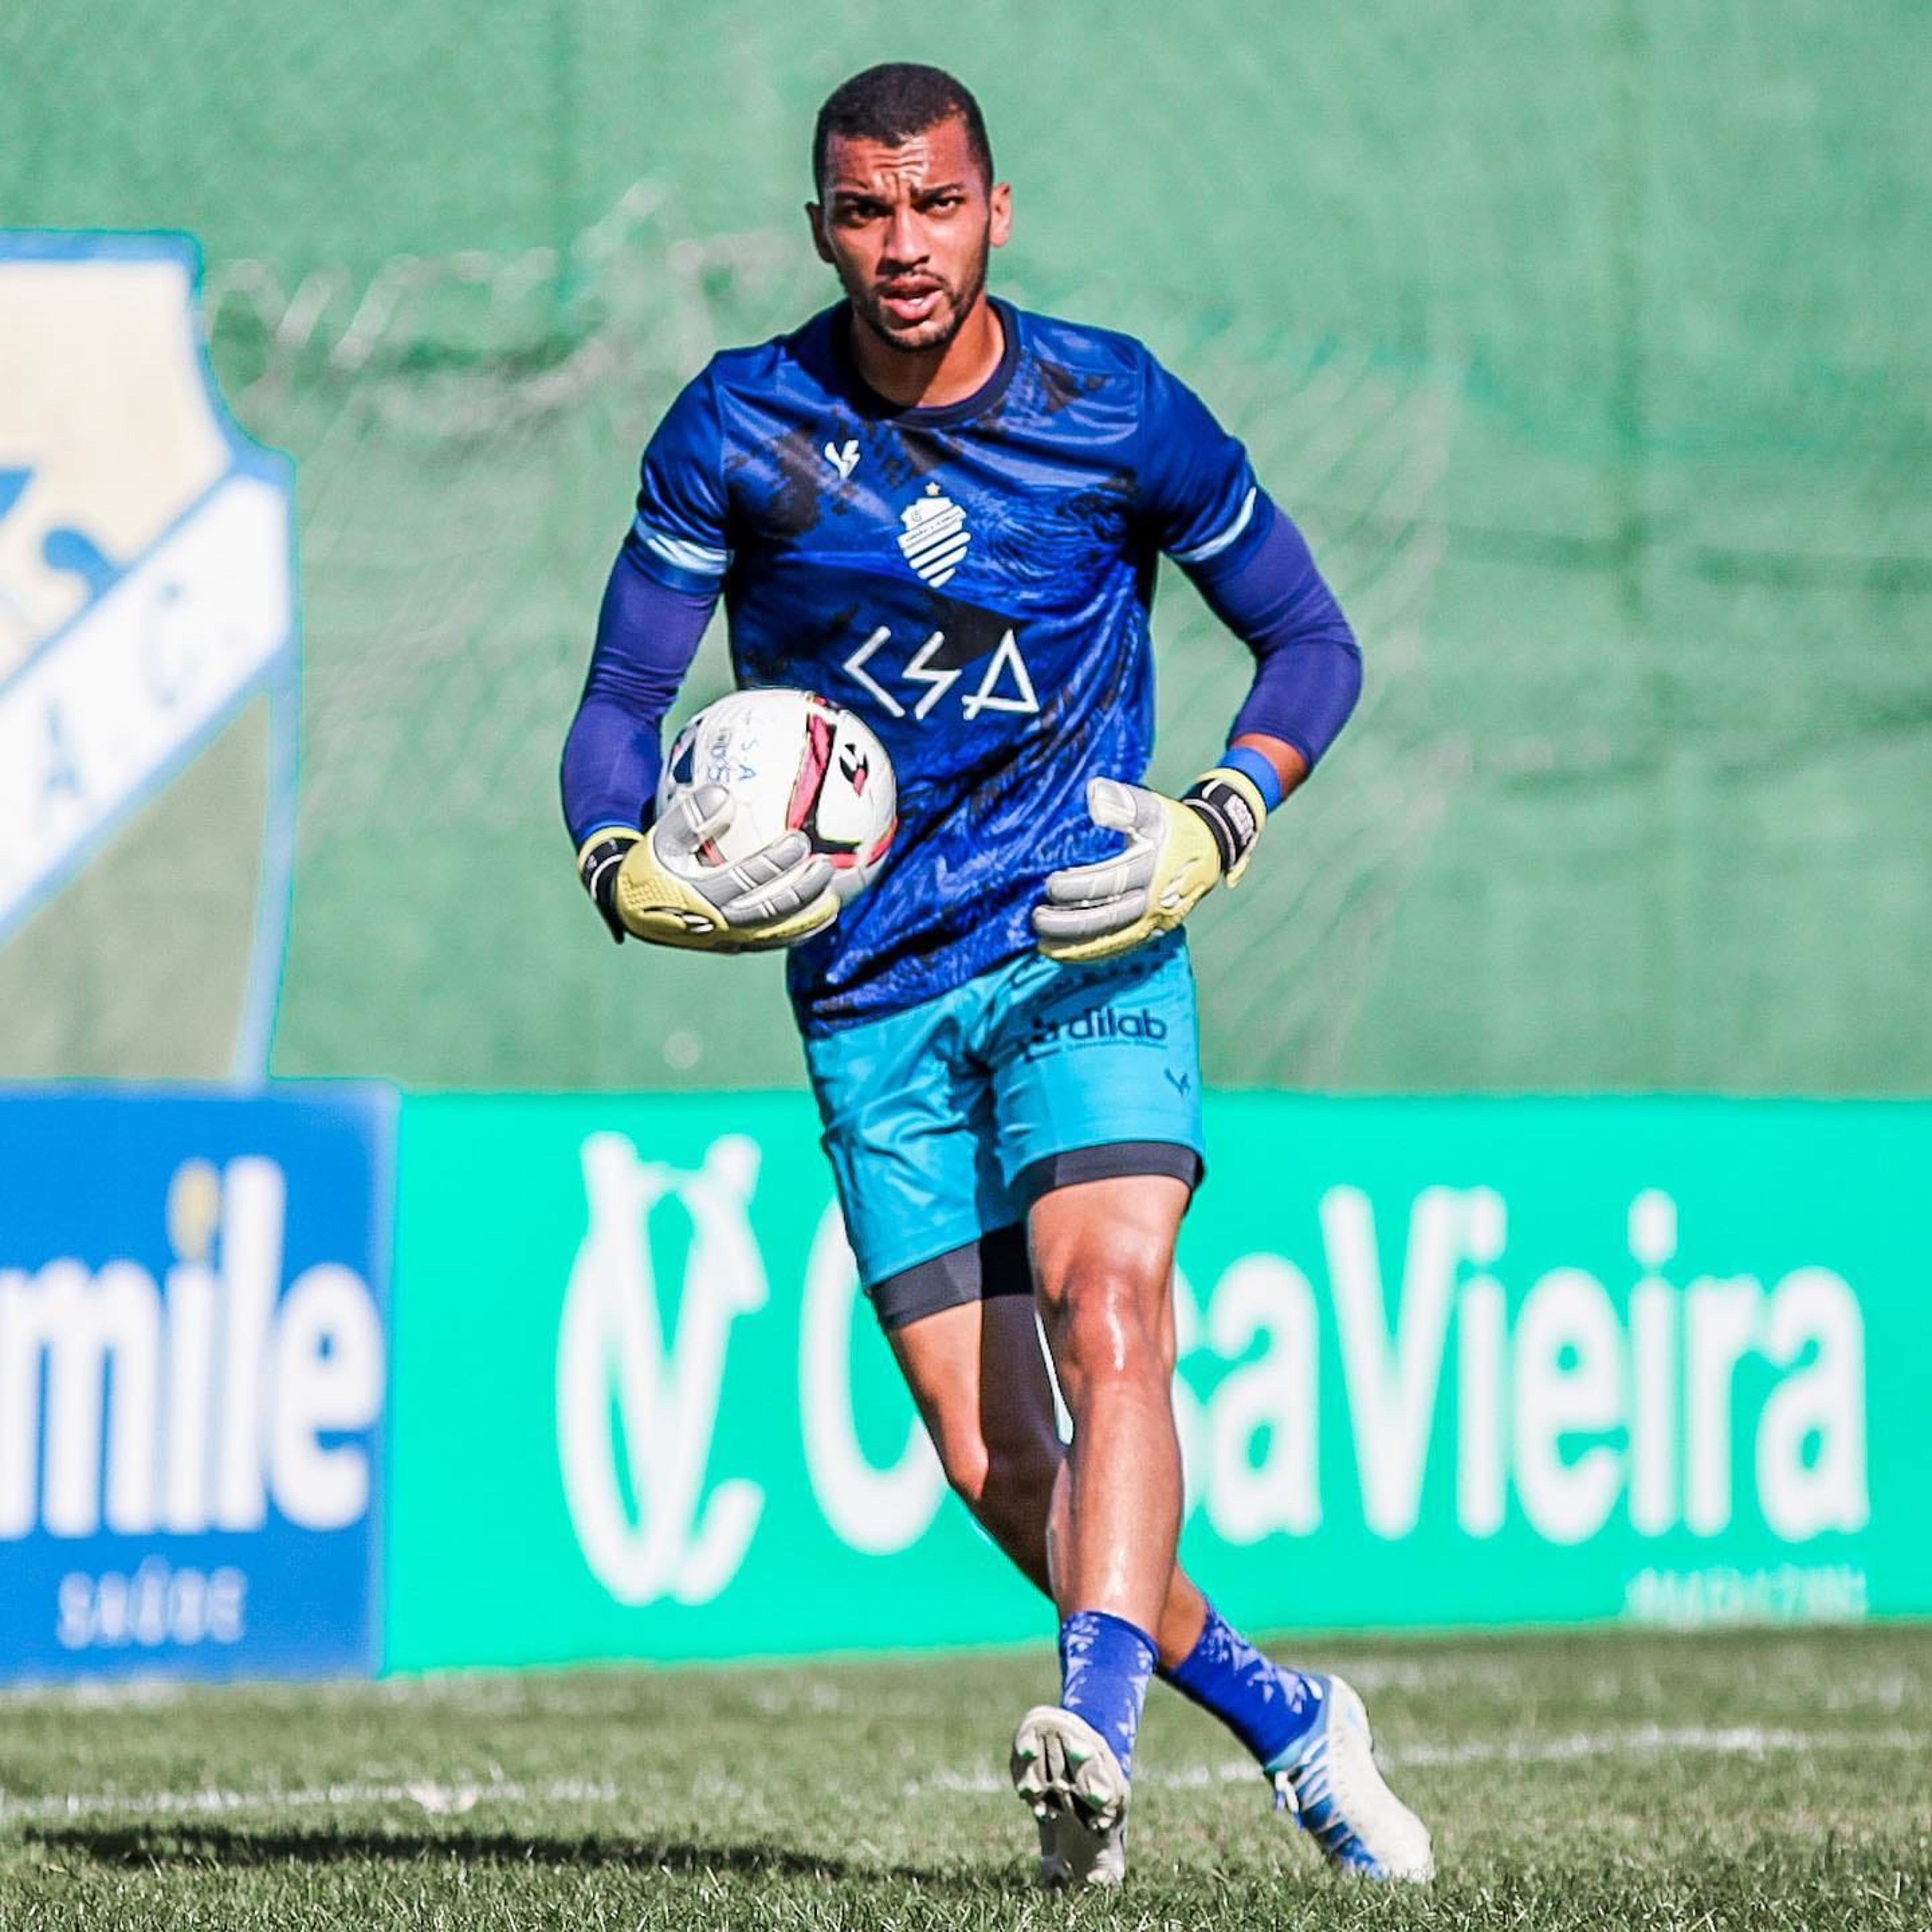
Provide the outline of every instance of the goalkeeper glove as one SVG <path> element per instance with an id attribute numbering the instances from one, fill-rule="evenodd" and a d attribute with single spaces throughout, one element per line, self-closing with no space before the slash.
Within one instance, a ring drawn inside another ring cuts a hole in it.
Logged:
<path id="1" fill-rule="evenodd" d="M 728 824 L 734 807 L 723 787 L 709 784 L 679 796 L 649 832 L 608 827 L 587 839 L 578 856 L 579 876 L 618 944 L 628 934 L 660 945 L 724 952 L 774 949 L 791 945 L 830 925 L 839 910 L 830 860 L 812 852 L 806 832 L 794 830 L 736 864 L 698 866 L 698 855 Z"/>
<path id="2" fill-rule="evenodd" d="M 1088 809 L 1096 825 L 1126 834 L 1126 850 L 1117 857 L 1053 872 L 1046 881 L 1046 900 L 1034 908 L 1033 921 L 1042 952 L 1058 961 L 1079 963 L 1109 958 L 1177 927 L 1216 883 L 1238 884 L 1261 833 L 1267 808 L 1258 788 L 1244 772 L 1219 766 L 1203 775 L 1178 801 L 1144 788 L 1100 776 L 1088 782 Z"/>

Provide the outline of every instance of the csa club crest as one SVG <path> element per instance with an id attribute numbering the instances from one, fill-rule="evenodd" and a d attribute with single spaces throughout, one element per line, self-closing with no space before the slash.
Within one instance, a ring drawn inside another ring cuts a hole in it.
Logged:
<path id="1" fill-rule="evenodd" d="M 920 578 L 936 589 L 950 581 L 970 545 L 971 536 L 963 509 L 943 494 L 936 481 L 928 484 L 926 494 L 902 513 L 903 532 L 898 540 L 901 550 Z"/>
<path id="2" fill-rule="evenodd" d="M 213 388 L 203 353 L 196 246 L 181 236 L 0 231 L 0 1007 L 45 1023 L 0 1028 L 0 1073 L 255 1074 L 263 1071 L 280 972 L 292 834 L 295 714 L 292 481 L 288 461 L 245 439 Z M 180 980 L 162 985 L 140 932 L 104 927 L 122 1002 L 169 1009 L 153 1065 L 82 1068 L 61 1060 L 58 1041 L 89 1036 L 84 1015 L 62 1020 L 77 976 L 52 967 L 104 930 L 100 905 L 76 911 L 63 889 L 98 862 L 117 910 L 134 893 L 148 909 L 191 904 L 195 958 L 173 946 L 174 968 L 199 1005 L 188 1015 Z M 180 781 L 220 741 L 219 803 Z M 219 906 L 209 901 L 208 878 L 225 882 Z"/>

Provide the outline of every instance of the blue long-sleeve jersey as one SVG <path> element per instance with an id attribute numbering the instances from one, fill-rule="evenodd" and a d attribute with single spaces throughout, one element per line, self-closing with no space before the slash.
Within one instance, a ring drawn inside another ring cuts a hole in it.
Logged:
<path id="1" fill-rule="evenodd" d="M 850 358 L 844 304 L 766 345 L 720 353 L 676 400 L 646 449 L 634 523 L 607 592 L 596 656 L 564 757 L 565 813 L 579 842 L 603 824 L 641 823 L 656 778 L 659 725 L 721 590 L 740 684 L 806 687 L 855 710 L 880 736 L 898 776 L 900 827 L 884 870 L 828 932 L 790 954 L 788 984 L 802 1027 L 812 1033 L 898 1010 L 948 990 L 1034 944 L 1029 915 L 1049 872 L 1106 856 L 1118 842 L 1088 818 L 1084 785 L 1096 774 L 1138 782 L 1151 752 L 1154 717 L 1149 614 L 1159 554 L 1173 556 L 1258 656 L 1260 671 L 1234 728 L 1283 736 L 1313 763 L 1346 718 L 1360 680 L 1354 639 L 1294 526 L 1262 493 L 1243 448 L 1138 341 L 995 304 L 1005 346 L 996 371 L 973 396 L 938 408 L 898 408 L 868 390 Z"/>

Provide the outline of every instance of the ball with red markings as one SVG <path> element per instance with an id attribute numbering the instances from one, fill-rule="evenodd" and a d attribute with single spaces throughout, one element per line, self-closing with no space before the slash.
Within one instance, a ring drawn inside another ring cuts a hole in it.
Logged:
<path id="1" fill-rule="evenodd" d="M 869 883 L 886 859 L 896 830 L 896 786 L 890 760 L 875 734 L 854 714 L 809 692 L 782 688 L 739 691 L 704 708 L 678 731 L 663 766 L 656 801 L 660 816 L 679 794 L 702 785 L 722 785 L 731 796 L 734 808 L 728 824 L 698 855 L 705 865 L 731 864 L 748 858 L 791 830 L 801 830 L 835 866 L 834 888 L 842 900 L 850 900 Z"/>

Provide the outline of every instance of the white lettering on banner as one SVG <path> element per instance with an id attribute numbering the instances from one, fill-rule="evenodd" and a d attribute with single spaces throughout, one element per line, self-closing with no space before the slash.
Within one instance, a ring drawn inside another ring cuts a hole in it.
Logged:
<path id="1" fill-rule="evenodd" d="M 1232 1543 L 1250 1544 L 1273 1532 L 1307 1534 L 1319 1526 L 1322 1514 L 1318 1474 L 1318 1326 L 1313 1290 L 1301 1271 L 1282 1257 L 1258 1253 L 1243 1258 L 1222 1274 L 1209 1307 L 1208 1322 L 1209 1343 L 1223 1359 L 1239 1360 L 1264 1335 L 1269 1345 L 1258 1360 L 1234 1369 L 1222 1380 L 1208 1408 L 1205 1503 L 1216 1531 Z M 1257 1437 L 1267 1442 L 1266 1459 L 1257 1466 L 1252 1451 Z"/>
<path id="2" fill-rule="evenodd" d="M 217 1468 L 220 1515 L 224 1521 L 258 1522 L 266 1519 L 261 1458 L 251 1450 L 262 1439 L 261 1375 L 281 1265 L 281 1238 L 285 1204 L 280 1172 L 264 1163 L 248 1170 L 238 1190 L 224 1242 L 224 1261 L 232 1261 L 229 1314 L 231 1340 L 220 1380 L 221 1435 Z"/>
<path id="3" fill-rule="evenodd" d="M 602 1132 L 586 1138 L 581 1151 L 590 1223 L 566 1289 L 556 1369 L 560 1461 L 569 1514 L 589 1567 L 618 1601 L 638 1606 L 668 1595 L 687 1606 L 711 1601 L 728 1585 L 742 1563 L 764 1508 L 764 1490 L 742 1477 L 705 1489 L 733 1322 L 765 1306 L 769 1295 L 760 1253 L 748 1215 L 760 1160 L 757 1143 L 742 1135 L 720 1137 L 694 1174 L 642 1160 L 622 1135 Z M 662 1204 L 674 1204 L 688 1220 L 691 1234 L 674 1342 L 667 1348 L 650 1238 L 651 1215 Z"/>
<path id="4" fill-rule="evenodd" d="M 1416 1527 L 1447 1352 L 1456 1350 L 1455 1512 L 1464 1533 L 1486 1538 L 1503 1529 L 1513 1492 L 1531 1529 L 1553 1544 L 1574 1544 L 1601 1531 L 1622 1502 L 1638 1534 L 1720 1534 L 1734 1520 L 1738 1370 L 1749 1360 L 1777 1376 L 1755 1418 L 1751 1467 L 1757 1507 L 1773 1533 L 1793 1543 L 1869 1522 L 1862 1316 L 1849 1283 L 1826 1268 L 1796 1268 L 1768 1292 L 1756 1276 L 1697 1276 L 1679 1289 L 1663 1273 L 1677 1249 L 1677 1204 L 1658 1190 L 1640 1193 L 1629 1210 L 1629 1249 L 1640 1271 L 1623 1320 L 1603 1282 L 1579 1268 L 1553 1268 L 1530 1285 L 1511 1322 L 1498 1267 L 1508 1240 L 1507 1204 L 1492 1189 L 1425 1189 L 1412 1204 L 1405 1264 L 1393 1312 L 1385 1296 L 1370 1202 L 1361 1190 L 1342 1186 L 1323 1196 L 1319 1211 L 1365 1522 L 1380 1536 L 1405 1537 Z M 1316 1300 L 1304 1277 L 1280 1256 L 1249 1255 L 1233 1263 L 1199 1311 L 1180 1284 L 1178 1331 L 1182 1361 L 1192 1368 L 1205 1350 L 1232 1366 L 1202 1395 L 1181 1381 L 1175 1406 L 1190 1474 L 1190 1498 L 1230 1543 L 1312 1531 L 1324 1517 L 1316 1464 L 1320 1375 Z"/>
<path id="5" fill-rule="evenodd" d="M 1405 1537 L 1415 1527 L 1451 1306 L 1452 1282 L 1466 1233 L 1471 1197 L 1444 1187 L 1425 1189 L 1413 1209 L 1395 1330 L 1390 1333 L 1371 1207 L 1368 1197 L 1357 1188 L 1336 1187 L 1324 1195 L 1320 1206 L 1367 1526 L 1384 1538 Z"/>
<path id="6" fill-rule="evenodd" d="M 1508 1397 L 1506 1370 L 1507 1306 L 1502 1284 L 1486 1274 L 1473 1278 L 1462 1289 L 1457 1306 L 1458 1400 L 1457 1515 L 1463 1527 L 1472 1536 L 1492 1537 L 1500 1532 L 1506 1521 L 1508 1470 L 1502 1422 Z"/>
<path id="7" fill-rule="evenodd" d="M 1583 1541 L 1604 1526 L 1622 1486 L 1622 1473 L 1617 1451 L 1600 1442 L 1576 1454 L 1565 1454 L 1564 1438 L 1574 1434 L 1600 1435 L 1617 1426 L 1622 1417 L 1621 1337 L 1614 1310 L 1602 1285 L 1580 1268 L 1558 1268 L 1541 1276 L 1526 1298 L 1518 1317 L 1515 1365 L 1515 1453 L 1518 1492 L 1531 1522 L 1550 1540 L 1562 1544 Z"/>
<path id="8" fill-rule="evenodd" d="M 1638 1533 L 1653 1536 L 1668 1530 L 1674 1521 L 1679 1459 L 1673 1420 L 1678 1398 L 1676 1294 L 1660 1273 L 1674 1256 L 1677 1244 L 1676 1204 L 1658 1190 L 1646 1190 L 1633 1200 L 1628 1218 L 1628 1241 L 1633 1259 L 1644 1272 L 1632 1291 L 1630 1306 L 1631 1353 L 1630 1520 Z"/>
<path id="9" fill-rule="evenodd" d="M 1648 1278 L 1634 1288 L 1630 1300 L 1630 1515 L 1633 1527 L 1643 1534 L 1662 1534 L 1676 1520 L 1679 1459 L 1675 1417 L 1680 1394 L 1677 1370 L 1678 1299 L 1667 1283 Z"/>
<path id="10" fill-rule="evenodd" d="M 887 1555 L 910 1546 L 929 1527 L 945 1494 L 945 1476 L 923 1426 L 915 1415 L 898 1459 L 883 1470 L 868 1462 L 857 1439 L 853 1412 L 850 1365 L 852 1318 L 858 1296 L 857 1270 L 836 1204 L 822 1215 L 807 1264 L 801 1322 L 801 1412 L 806 1460 L 814 1495 L 829 1525 L 850 1546 L 868 1554 Z"/>
<path id="11" fill-rule="evenodd" d="M 1464 1284 L 1458 1299 L 1458 1420 L 1457 1498 L 1460 1517 L 1468 1533 L 1480 1537 L 1497 1534 L 1507 1519 L 1507 1466 L 1503 1438 L 1508 1390 L 1505 1361 L 1507 1320 L 1506 1298 L 1501 1283 L 1487 1272 L 1478 1272 Z M 1502 1197 L 1491 1189 L 1478 1189 L 1464 1197 L 1463 1244 L 1465 1258 L 1480 1270 L 1489 1269 L 1501 1259 L 1507 1239 L 1507 1210 Z"/>
<path id="12" fill-rule="evenodd" d="M 1796 1269 L 1780 1282 L 1766 1310 L 1762 1331 L 1764 1354 L 1788 1373 L 1766 1400 L 1756 1438 L 1757 1490 L 1768 1523 L 1778 1535 L 1796 1542 L 1826 1532 L 1860 1528 L 1869 1516 L 1863 1412 L 1863 1340 L 1861 1312 L 1846 1282 L 1830 1270 L 1815 1267 Z M 1806 1444 L 1816 1440 L 1816 1456 L 1807 1463 Z M 1807 1349 L 1817 1352 L 1808 1365 L 1798 1365 Z"/>
<path id="13" fill-rule="evenodd" d="M 268 1422 L 269 1465 L 277 1502 L 290 1520 L 308 1528 L 322 1528 L 359 1520 L 368 1507 L 370 1484 L 369 1458 L 352 1442 L 324 1447 L 323 1437 L 358 1430 L 376 1414 L 381 1398 L 382 1339 L 376 1312 L 361 1278 L 345 1266 L 325 1262 L 307 1270 L 294 1283 L 280 1310 L 269 1348 L 273 1366 L 270 1385 L 278 1393 Z"/>
<path id="14" fill-rule="evenodd" d="M 1702 1277 L 1694 1282 L 1686 1299 L 1687 1359 L 1685 1406 L 1687 1481 L 1684 1520 L 1696 1533 L 1713 1535 L 1728 1526 L 1732 1516 L 1732 1388 L 1736 1366 L 1752 1348 L 1762 1291 L 1757 1280 L 1748 1276 L 1724 1280 Z"/>
<path id="15" fill-rule="evenodd" d="M 136 794 L 156 778 L 256 681 L 287 639 L 291 621 L 287 552 L 288 500 L 278 485 L 238 473 L 230 476 L 54 642 L 0 687 L 0 924 Z"/>
<path id="16" fill-rule="evenodd" d="M 160 1526 L 171 1532 L 190 1534 L 206 1522 L 206 1504 L 215 1459 L 208 1419 L 214 1414 L 218 1329 L 221 1320 L 218 1286 L 211 1269 L 199 1263 L 181 1262 L 168 1271 L 166 1289 L 171 1345 L 167 1352 L 167 1427 L 161 1453 Z M 199 1162 L 183 1164 L 170 1194 L 178 1197 L 184 1192 L 182 1175 L 189 1172 L 219 1191 L 211 1168 Z"/>
<path id="17" fill-rule="evenodd" d="M 74 1572 L 63 1577 L 58 1588 L 56 1640 L 67 1649 L 111 1648 L 132 1645 L 150 1648 L 166 1643 L 238 1643 L 244 1635 L 248 1579 L 240 1570 L 224 1565 L 206 1574 L 189 1565 L 175 1569 L 159 1557 L 149 1557 L 130 1575 L 111 1570 L 96 1576 Z"/>
<path id="18" fill-rule="evenodd" d="M 134 1264 L 112 1263 L 96 1277 L 77 1259 L 52 1261 L 31 1276 L 18 1270 L 0 1273 L 0 1538 L 24 1538 L 40 1520 L 55 1536 L 80 1537 L 97 1532 L 102 1523 L 104 1411 L 107 1412 L 106 1524 L 114 1531 L 134 1534 L 154 1527 L 154 1429 L 160 1326 L 160 1301 L 152 1279 Z M 44 1362 L 46 1395 L 43 1418 L 40 1384 Z"/>
<path id="19" fill-rule="evenodd" d="M 34 1270 L 0 1268 L 0 1540 L 20 1539 L 40 1526 L 55 1536 L 255 1530 L 266 1522 L 270 1499 L 287 1520 L 313 1530 L 346 1527 L 366 1513 L 370 1487 L 368 1450 L 353 1439 L 324 1444 L 323 1435 L 352 1436 L 375 1423 L 382 1404 L 384 1347 L 380 1321 L 367 1285 L 348 1268 L 327 1262 L 305 1270 L 279 1300 L 286 1182 L 274 1161 L 249 1156 L 232 1161 L 221 1177 L 204 1160 L 184 1162 L 170 1187 L 167 1222 L 177 1261 L 161 1284 L 134 1261 L 112 1260 L 94 1273 L 74 1258 L 56 1258 Z"/>
<path id="20" fill-rule="evenodd" d="M 1639 1622 L 1687 1628 L 1746 1622 L 1841 1622 L 1865 1617 L 1870 1608 L 1868 1578 L 1864 1570 L 1852 1564 L 1806 1565 L 1786 1564 L 1749 1572 L 1722 1566 L 1687 1573 L 1645 1569 L 1630 1579 L 1625 1588 L 1625 1612 Z"/>

